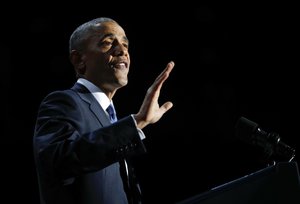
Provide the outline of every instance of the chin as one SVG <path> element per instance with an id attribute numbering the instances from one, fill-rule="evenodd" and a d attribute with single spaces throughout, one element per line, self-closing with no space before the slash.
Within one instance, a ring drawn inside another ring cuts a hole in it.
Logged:
<path id="1" fill-rule="evenodd" d="M 118 79 L 115 81 L 115 85 L 116 83 L 120 88 L 127 85 L 128 81 L 128 79 Z"/>
<path id="2" fill-rule="evenodd" d="M 121 81 L 120 84 L 122 86 L 126 86 L 128 84 L 128 80 L 124 81 Z"/>

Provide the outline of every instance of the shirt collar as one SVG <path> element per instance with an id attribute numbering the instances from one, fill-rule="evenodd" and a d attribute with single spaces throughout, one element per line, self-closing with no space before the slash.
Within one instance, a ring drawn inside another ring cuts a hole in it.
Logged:
<path id="1" fill-rule="evenodd" d="M 77 81 L 77 83 L 79 83 L 85 86 L 92 94 L 96 99 L 100 105 L 105 111 L 109 105 L 113 103 L 102 90 L 91 82 L 83 78 L 79 78 Z"/>

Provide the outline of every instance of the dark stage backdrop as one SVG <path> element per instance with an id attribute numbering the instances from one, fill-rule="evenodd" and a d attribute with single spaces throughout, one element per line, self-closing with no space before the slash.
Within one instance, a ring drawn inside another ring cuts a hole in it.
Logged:
<path id="1" fill-rule="evenodd" d="M 21 199 L 27 203 L 38 203 L 37 181 L 33 162 L 32 147 L 33 130 L 38 106 L 43 97 L 52 90 L 70 88 L 75 81 L 74 72 L 68 60 L 68 40 L 71 33 L 78 25 L 92 18 L 103 16 L 112 17 L 124 27 L 130 40 L 131 66 L 128 85 L 119 91 L 114 100 L 119 117 L 137 112 L 147 89 L 169 60 L 175 60 L 176 66 L 161 92 L 160 103 L 170 99 L 175 105 L 157 124 L 149 126 L 144 129 L 147 138 L 145 142 L 149 154 L 136 159 L 137 171 L 147 203 L 174 203 L 205 191 L 213 187 L 243 176 L 266 166 L 262 158 L 262 153 L 256 149 L 236 140 L 234 136 L 234 125 L 239 117 L 243 116 L 261 125 L 265 130 L 278 132 L 284 142 L 298 149 L 299 145 L 289 126 L 284 124 L 293 124 L 290 118 L 281 116 L 285 110 L 291 106 L 284 101 L 289 99 L 287 89 L 296 85 L 285 64 L 286 44 L 290 32 L 284 17 L 287 11 L 278 6 L 256 4 L 250 5 L 198 5 L 180 6 L 176 8 L 165 8 L 149 4 L 137 5 L 136 9 L 116 8 L 99 4 L 94 5 L 63 9 L 58 5 L 34 5 L 38 8 L 18 11 L 13 6 L 8 8 L 9 14 L 2 17 L 1 48 L 2 70 L 1 84 L 3 88 L 1 104 L 4 114 L 1 144 L 2 168 L 2 188 L 6 189 L 4 194 L 12 201 Z"/>

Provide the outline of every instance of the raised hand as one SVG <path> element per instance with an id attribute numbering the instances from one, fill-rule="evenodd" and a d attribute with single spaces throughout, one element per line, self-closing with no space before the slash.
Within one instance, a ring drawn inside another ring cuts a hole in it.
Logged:
<path id="1" fill-rule="evenodd" d="M 137 124 L 138 128 L 142 129 L 143 128 L 149 124 L 152 124 L 157 122 L 168 110 L 172 108 L 173 104 L 172 102 L 168 101 L 164 103 L 164 104 L 160 106 L 158 102 L 159 97 L 161 88 L 163 84 L 168 77 L 172 70 L 175 65 L 176 64 L 172 61 L 168 63 L 166 67 L 155 80 L 154 82 L 148 89 L 143 102 L 138 113 L 133 116 L 135 117 Z"/>

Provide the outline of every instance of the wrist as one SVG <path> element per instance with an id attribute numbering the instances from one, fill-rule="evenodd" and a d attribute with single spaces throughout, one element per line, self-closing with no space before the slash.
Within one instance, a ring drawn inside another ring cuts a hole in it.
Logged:
<path id="1" fill-rule="evenodd" d="M 148 125 L 148 124 L 145 119 L 144 121 L 141 116 L 138 114 L 133 114 L 133 116 L 136 122 L 137 127 L 140 129 L 142 129 Z"/>

